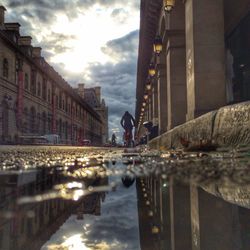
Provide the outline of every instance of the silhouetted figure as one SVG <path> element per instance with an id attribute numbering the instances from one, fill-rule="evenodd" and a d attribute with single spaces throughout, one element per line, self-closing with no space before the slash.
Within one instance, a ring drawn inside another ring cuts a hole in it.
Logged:
<path id="1" fill-rule="evenodd" d="M 113 132 L 111 140 L 112 146 L 116 146 L 116 136 Z"/>
<path id="2" fill-rule="evenodd" d="M 133 140 L 132 132 L 133 128 L 135 125 L 135 120 L 131 114 L 127 111 L 126 111 L 123 116 L 120 122 L 121 126 L 123 127 L 125 131 L 124 136 L 124 140 L 126 144 L 126 146 L 130 146 Z"/>

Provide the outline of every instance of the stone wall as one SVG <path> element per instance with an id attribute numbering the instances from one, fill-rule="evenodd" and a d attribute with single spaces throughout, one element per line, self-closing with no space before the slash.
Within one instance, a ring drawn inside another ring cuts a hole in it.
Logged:
<path id="1" fill-rule="evenodd" d="M 202 140 L 212 140 L 220 146 L 229 145 L 250 144 L 250 102 L 246 102 L 237 104 L 223 107 L 216 111 L 213 111 L 206 114 L 177 127 L 156 138 L 149 142 L 150 147 L 155 148 L 181 148 L 180 137 L 182 137 L 192 142 L 196 143 Z"/>

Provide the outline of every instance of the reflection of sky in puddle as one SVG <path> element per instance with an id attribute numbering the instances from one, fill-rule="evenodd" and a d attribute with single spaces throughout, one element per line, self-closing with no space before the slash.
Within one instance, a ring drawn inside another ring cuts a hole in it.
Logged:
<path id="1" fill-rule="evenodd" d="M 43 250 L 59 249 L 86 250 L 84 249 L 93 250 L 121 250 L 125 249 L 134 250 L 140 249 L 137 204 L 137 197 L 135 184 L 128 189 L 123 186 L 121 182 L 117 186 L 116 191 L 108 193 L 105 200 L 102 204 L 101 211 L 101 216 L 85 215 L 83 220 L 77 220 L 76 215 L 72 215 L 41 249 Z M 110 182 L 117 181 L 117 177 L 110 177 Z"/>

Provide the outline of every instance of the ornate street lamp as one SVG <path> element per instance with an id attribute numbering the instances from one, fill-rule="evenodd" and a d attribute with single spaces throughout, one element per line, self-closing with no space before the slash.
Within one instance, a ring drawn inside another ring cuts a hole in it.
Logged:
<path id="1" fill-rule="evenodd" d="M 153 48 L 155 53 L 158 55 L 162 52 L 163 46 L 161 37 L 159 35 L 157 36 L 156 37 L 154 41 Z"/>
<path id="2" fill-rule="evenodd" d="M 150 79 L 147 79 L 146 85 L 146 89 L 149 90 L 151 89 L 151 83 Z"/>
<path id="3" fill-rule="evenodd" d="M 152 63 L 150 63 L 148 72 L 150 76 L 150 77 L 154 77 L 156 73 L 155 65 Z"/>
<path id="4" fill-rule="evenodd" d="M 164 8 L 164 10 L 168 13 L 170 13 L 174 7 L 175 5 L 175 0 L 163 0 Z"/>

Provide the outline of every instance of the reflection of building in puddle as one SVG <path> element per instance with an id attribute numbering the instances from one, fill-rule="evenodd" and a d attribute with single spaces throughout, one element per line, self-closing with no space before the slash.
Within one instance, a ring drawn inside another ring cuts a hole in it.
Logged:
<path id="1" fill-rule="evenodd" d="M 50 194 L 54 192 L 52 188 L 66 182 L 69 178 L 62 175 L 58 172 L 56 168 L 48 168 L 29 171 L 12 171 L 0 172 L 0 249 L 9 250 L 15 249 L 16 250 L 39 249 L 58 229 L 72 213 L 82 206 L 88 213 L 92 212 L 97 215 L 100 214 L 101 200 L 104 199 L 105 194 L 100 194 L 94 193 L 87 196 L 83 196 L 75 201 L 63 199 L 51 199 Z M 88 182 L 95 187 L 109 183 L 106 177 L 97 181 Z M 17 201 L 24 197 L 28 197 L 26 200 L 30 197 L 32 202 L 20 204 Z M 50 198 L 39 199 L 39 197 L 50 197 Z M 32 197 L 37 197 L 36 201 Z M 85 198 L 88 200 L 85 202 Z"/>
<path id="2" fill-rule="evenodd" d="M 207 192 L 212 194 L 228 202 L 241 206 L 245 207 L 249 209 L 250 209 L 250 185 L 241 185 L 231 182 L 221 183 L 219 184 L 215 182 L 216 183 L 210 183 L 206 185 L 202 185 L 201 187 Z"/>
<path id="3" fill-rule="evenodd" d="M 244 250 L 249 250 L 250 242 L 250 228 L 249 224 L 250 218 L 250 187 L 249 182 L 244 183 L 238 179 L 238 184 L 225 178 L 217 179 L 206 184 L 182 183 L 175 181 L 174 176 L 165 181 L 161 176 L 155 176 L 153 175 L 137 179 L 138 210 L 139 216 L 141 249 L 193 249 Z"/>

